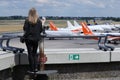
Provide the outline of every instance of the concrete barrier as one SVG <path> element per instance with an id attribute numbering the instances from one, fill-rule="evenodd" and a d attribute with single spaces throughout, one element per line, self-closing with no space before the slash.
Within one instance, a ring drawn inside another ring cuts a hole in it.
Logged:
<path id="1" fill-rule="evenodd" d="M 69 49 L 65 48 L 67 49 L 45 49 L 45 53 L 47 57 L 47 61 L 46 64 L 60 64 L 75 63 L 94 63 L 109 62 L 120 61 L 120 48 L 117 48 L 113 51 L 103 51 L 92 48 L 73 48 Z M 8 52 L 0 51 L 0 70 L 3 70 L 8 68 L 13 67 L 17 65 L 21 65 L 28 64 L 28 57 L 27 52 L 25 52 L 21 54 L 15 54 L 11 52 Z"/>
<path id="2" fill-rule="evenodd" d="M 56 50 L 58 51 L 54 50 L 49 51 L 51 50 L 46 50 L 46 52 L 45 52 L 48 58 L 48 62 L 47 60 L 46 64 L 57 64 L 72 63 L 89 63 L 104 62 L 109 62 L 110 61 L 110 57 L 109 54 L 110 56 L 109 52 L 106 52 L 94 49 L 93 48 L 89 49 L 90 48 L 86 49 L 88 48 L 84 49 L 84 48 L 82 49 L 78 48 L 79 49 L 74 48 L 76 49 L 72 48 L 74 49 L 58 49 Z"/>
<path id="3" fill-rule="evenodd" d="M 46 64 L 59 64 L 74 63 L 91 63 L 106 62 L 110 62 L 110 55 L 109 51 L 103 51 L 91 48 L 87 48 L 79 49 L 81 48 L 76 49 L 72 48 L 73 49 L 45 49 L 45 53 L 47 57 L 47 61 Z M 25 53 L 21 55 L 20 63 L 23 64 L 28 64 L 28 61 L 27 54 Z"/>
<path id="4" fill-rule="evenodd" d="M 14 53 L 0 51 L 0 70 L 3 70 L 8 68 L 13 67 L 17 65 L 18 65 L 19 61 L 18 55 L 16 54 L 12 54 Z"/>
<path id="5" fill-rule="evenodd" d="M 120 61 L 120 48 L 115 48 L 115 50 L 111 52 L 111 62 L 116 62 Z"/>
<path id="6" fill-rule="evenodd" d="M 120 48 L 117 48 L 113 51 L 102 51 L 97 49 L 91 48 L 72 48 L 70 49 L 45 49 L 45 53 L 48 59 L 46 63 L 47 64 L 53 64 L 57 65 L 62 64 L 63 66 L 63 64 L 67 65 L 65 64 L 79 63 L 105 63 L 105 65 L 107 61 L 107 63 L 112 62 L 120 61 Z M 14 74 L 15 72 L 14 78 L 17 78 L 15 79 L 14 80 L 18 79 L 18 75 L 23 74 L 23 77 L 20 76 L 19 78 L 23 78 L 19 80 L 23 80 L 25 76 L 25 72 L 27 71 L 27 67 L 25 70 L 25 66 L 22 66 L 28 64 L 28 60 L 27 56 L 28 58 L 27 52 L 22 53 L 18 54 L 14 54 L 13 52 L 1 51 L 0 52 L 0 75 L 1 73 L 0 79 L 2 80 L 6 80 L 7 76 L 3 74 L 6 73 L 8 73 L 8 71 L 11 75 L 13 72 L 10 72 L 10 68 L 13 68 L 14 67 Z M 19 72 L 19 74 L 16 74 L 17 73 Z M 8 74 L 7 74 L 8 76 L 10 75 Z M 82 65 L 84 64 L 80 64 Z M 87 64 L 89 65 L 91 64 Z M 15 76 L 17 75 L 17 77 Z"/>

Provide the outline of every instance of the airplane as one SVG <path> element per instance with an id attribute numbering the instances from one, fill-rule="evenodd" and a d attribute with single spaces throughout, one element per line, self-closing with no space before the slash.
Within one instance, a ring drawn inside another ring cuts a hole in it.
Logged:
<path id="1" fill-rule="evenodd" d="M 96 24 L 97 26 L 102 28 L 103 29 L 107 32 L 111 32 L 109 31 L 113 30 L 117 28 L 113 25 L 107 24 L 109 23 L 101 24 L 98 25 L 95 19 L 93 21 L 95 26 Z"/>
<path id="2" fill-rule="evenodd" d="M 95 36 L 104 35 L 115 35 L 119 37 L 115 37 L 109 36 L 108 39 L 108 43 L 113 43 L 111 42 L 116 43 L 118 42 L 116 41 L 120 41 L 120 33 L 93 33 L 91 29 L 89 28 L 85 22 L 81 22 L 81 24 L 83 31 L 84 35 L 97 35 Z M 93 38 L 97 40 L 98 40 L 97 36 L 96 38 Z"/>
<path id="3" fill-rule="evenodd" d="M 73 36 L 77 35 L 77 34 L 71 31 L 63 31 L 65 30 L 61 31 L 53 31 L 47 30 L 45 31 L 48 36 L 50 35 L 51 36 Z"/>
<path id="4" fill-rule="evenodd" d="M 80 33 L 82 32 L 81 31 L 85 30 L 83 29 L 81 29 L 84 27 L 81 26 L 82 28 L 79 27 L 78 28 L 74 28 L 74 30 L 71 28 L 57 28 L 51 20 L 50 22 L 50 26 L 51 30 L 49 31 L 50 30 L 46 31 L 47 35 L 52 36 L 55 38 L 54 36 L 75 36 L 84 35 Z M 70 26 L 72 26 L 72 24 L 68 21 L 67 21 Z M 93 32 L 91 30 L 91 32 L 93 36 Z M 93 38 L 97 40 L 99 39 L 97 38 Z M 99 36 L 101 33 L 98 35 Z M 113 40 L 112 37 L 111 39 Z M 78 25 L 78 24 L 77 23 L 77 25 Z M 96 34 L 96 33 L 95 32 L 95 34 Z M 116 39 L 116 38 L 115 37 L 115 39 Z M 110 41 L 111 41 L 111 40 L 110 39 Z"/>
<path id="5" fill-rule="evenodd" d="M 88 27 L 93 31 L 103 31 L 105 30 L 97 25 L 89 25 Z M 81 27 L 82 29 L 82 26 L 77 23 L 78 22 L 74 20 L 74 26 L 77 27 Z"/>
<path id="6" fill-rule="evenodd" d="M 69 31 L 76 32 L 77 33 L 82 31 L 82 28 L 78 27 L 79 28 L 74 27 L 70 22 L 71 21 L 67 21 L 67 23 L 68 27 L 64 28 L 60 28 L 56 27 L 54 23 L 51 21 L 49 23 L 50 30 L 55 31 Z"/>
<path id="7" fill-rule="evenodd" d="M 49 21 L 49 24 L 50 30 L 45 30 L 45 32 L 47 36 L 47 38 L 48 36 L 50 40 L 58 37 L 67 37 L 67 39 L 69 35 L 70 37 L 73 36 L 77 36 L 82 35 L 81 32 L 82 29 L 73 27 L 73 25 L 68 21 L 67 20 L 68 26 L 69 27 L 63 28 L 57 28 L 53 22 L 51 21 Z M 72 39 L 74 38 L 70 38 L 68 39 Z"/>
<path id="8" fill-rule="evenodd" d="M 116 30 L 117 32 L 117 27 L 114 25 L 109 23 L 99 24 L 97 23 L 95 19 L 93 21 L 94 25 L 89 24 L 88 20 L 86 20 L 86 22 L 88 25 L 89 26 L 93 26 L 101 28 L 105 31 L 103 32 L 111 32 L 112 30 Z"/>
<path id="9" fill-rule="evenodd" d="M 79 32 L 67 30 L 53 31 L 49 30 L 45 30 L 45 33 L 49 39 L 50 40 L 54 40 L 56 38 L 60 38 L 65 37 L 70 39 L 74 39 L 70 37 L 74 36 L 78 36 L 81 35 Z M 68 38 L 68 36 L 69 36 L 69 37 Z"/>
<path id="10" fill-rule="evenodd" d="M 95 19 L 93 22 L 94 22 L 94 25 L 89 24 L 88 20 L 86 21 L 88 26 L 92 31 L 97 32 L 97 31 L 100 32 L 104 32 L 102 31 L 107 32 L 111 32 L 112 30 L 116 30 L 116 31 L 120 28 L 116 27 L 120 25 L 115 26 L 117 25 L 107 24 L 100 24 L 96 23 Z"/>
<path id="11" fill-rule="evenodd" d="M 51 20 L 49 24 L 51 25 L 49 26 L 51 30 L 45 30 L 45 32 L 47 36 L 47 37 L 51 37 L 48 39 L 53 39 L 57 37 L 59 37 L 63 36 L 61 37 L 65 36 L 63 37 L 70 36 L 79 36 L 80 34 L 80 29 L 73 29 L 68 27 L 66 28 L 57 28 Z M 72 26 L 73 25 L 69 23 L 69 21 L 66 22 L 70 25 L 68 26 Z"/>
<path id="12" fill-rule="evenodd" d="M 69 30 L 76 31 L 77 33 L 77 31 L 81 33 L 83 33 L 83 30 L 81 25 L 79 25 L 74 19 L 74 27 L 70 21 L 67 21 L 67 23 L 68 27 L 64 28 L 60 28 L 56 27 L 54 23 L 51 21 L 49 22 L 49 26 L 51 30 L 55 31 L 62 30 Z M 99 27 L 95 26 L 90 26 L 88 27 L 94 31 L 103 31 L 103 29 Z"/>

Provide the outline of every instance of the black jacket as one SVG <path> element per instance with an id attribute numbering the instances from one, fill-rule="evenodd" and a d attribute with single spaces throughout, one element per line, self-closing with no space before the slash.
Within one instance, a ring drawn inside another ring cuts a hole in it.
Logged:
<path id="1" fill-rule="evenodd" d="M 30 40 L 39 41 L 41 39 L 41 35 L 40 35 L 43 30 L 42 29 L 42 21 L 41 23 L 40 19 L 38 19 L 36 24 L 34 24 L 28 21 L 28 19 L 26 19 L 24 24 L 23 29 L 25 33 L 24 35 L 26 39 Z"/>

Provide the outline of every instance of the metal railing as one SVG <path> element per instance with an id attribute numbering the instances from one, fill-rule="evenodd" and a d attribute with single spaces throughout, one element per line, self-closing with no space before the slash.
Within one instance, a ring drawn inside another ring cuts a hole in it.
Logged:
<path id="1" fill-rule="evenodd" d="M 99 39 L 98 42 L 98 46 L 100 50 L 106 51 L 111 50 L 109 51 L 114 51 L 115 47 L 111 46 L 107 44 L 108 38 L 108 36 L 119 37 L 120 37 L 120 35 L 114 35 L 108 34 L 106 35 L 92 36 L 87 36 L 89 35 L 85 36 L 84 35 L 76 36 L 51 36 L 43 35 L 44 38 L 71 38 L 69 39 L 74 38 L 98 38 Z M 3 34 L 1 38 L 0 39 L 0 47 L 3 51 L 10 50 L 8 51 L 13 51 L 15 53 L 19 53 L 17 52 L 21 53 L 25 50 L 23 48 L 19 48 L 8 45 L 10 44 L 10 40 L 15 38 L 19 38 L 23 35 L 20 35 L 16 34 L 18 35 L 13 34 L 15 35 L 11 34 L 13 35 L 9 34 Z M 6 39 L 6 46 L 3 46 L 3 41 L 5 41 Z M 104 37 L 104 42 L 103 40 Z"/>
<path id="2" fill-rule="evenodd" d="M 12 36 L 8 34 L 9 35 L 3 35 L 0 39 L 0 47 L 3 51 L 10 50 L 8 51 L 13 51 L 13 53 L 23 53 L 24 49 L 23 48 L 19 48 L 8 45 L 10 44 L 10 40 L 15 38 L 19 38 L 20 37 L 13 35 L 15 36 Z M 5 46 L 3 46 L 3 42 L 6 41 Z"/>

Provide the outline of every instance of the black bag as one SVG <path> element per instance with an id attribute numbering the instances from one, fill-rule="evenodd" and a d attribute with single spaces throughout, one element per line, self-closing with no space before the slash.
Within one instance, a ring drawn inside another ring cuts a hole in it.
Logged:
<path id="1" fill-rule="evenodd" d="M 20 42 L 23 43 L 25 42 L 25 37 L 23 36 L 20 37 Z"/>

